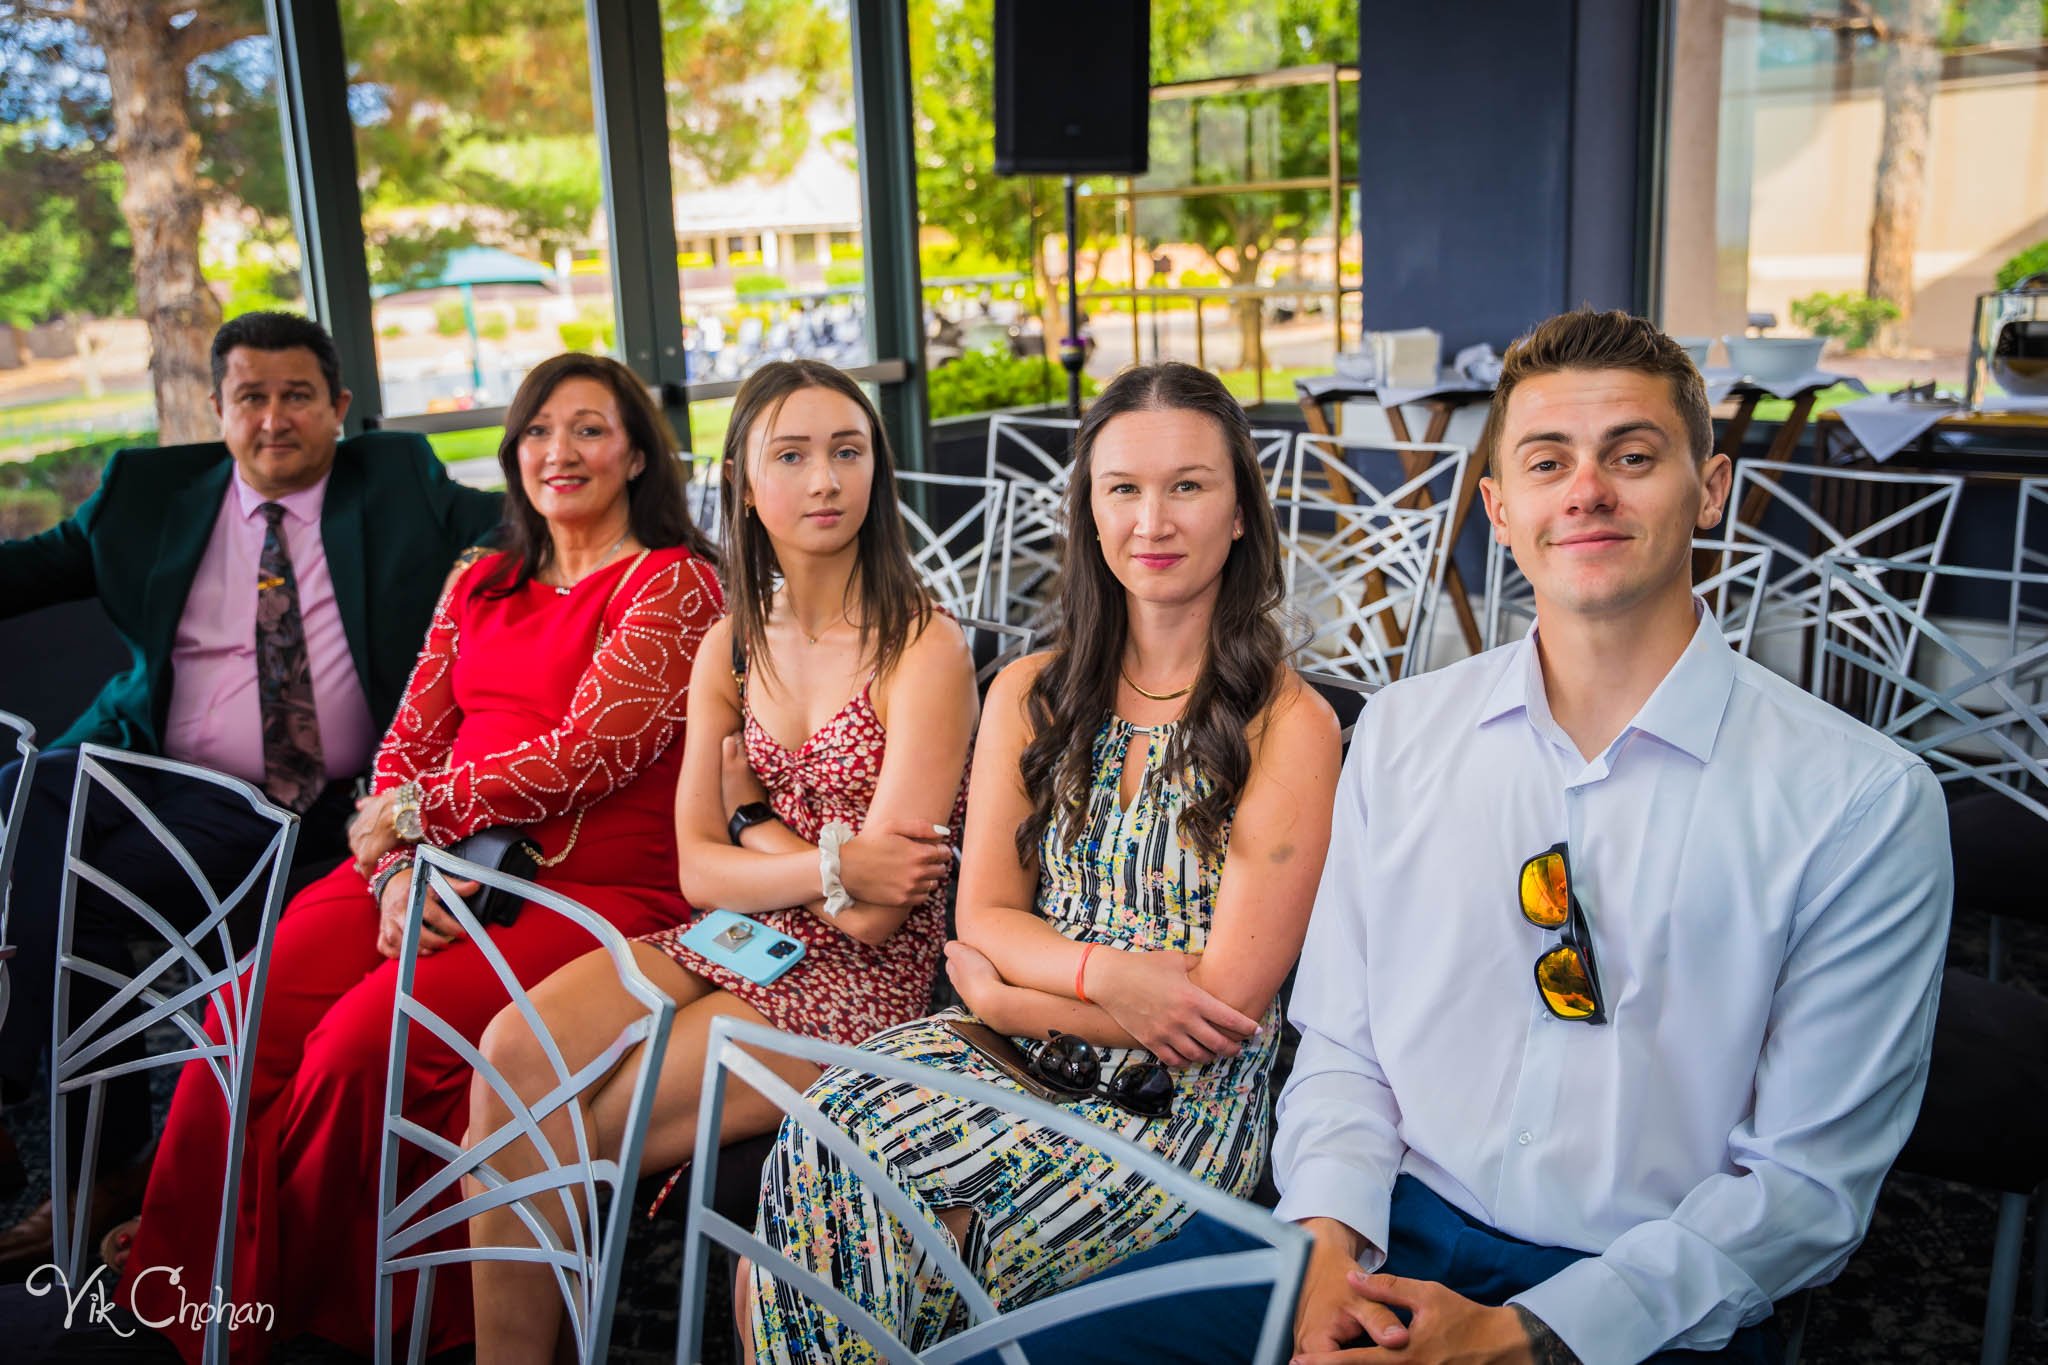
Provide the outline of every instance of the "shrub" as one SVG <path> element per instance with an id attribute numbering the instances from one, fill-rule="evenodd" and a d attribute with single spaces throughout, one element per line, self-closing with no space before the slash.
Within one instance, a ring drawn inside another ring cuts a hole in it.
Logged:
<path id="1" fill-rule="evenodd" d="M 762 294 L 787 291 L 789 287 L 787 280 L 780 276 L 767 273 L 755 273 L 736 277 L 732 284 L 737 297 L 745 298 Z"/>
<path id="2" fill-rule="evenodd" d="M 478 314 L 477 331 L 480 338 L 495 341 L 502 341 L 509 336 L 511 328 L 507 315 L 501 310 L 493 310 Z"/>
<path id="3" fill-rule="evenodd" d="M 861 243 L 832 243 L 829 248 L 829 255 L 832 262 L 861 261 L 865 253 Z"/>
<path id="4" fill-rule="evenodd" d="M 389 322 L 380 327 L 379 332 L 380 337 L 387 339 L 395 339 L 401 337 L 405 334 L 405 328 L 398 322 Z"/>
<path id="5" fill-rule="evenodd" d="M 1899 306 L 1887 300 L 1869 298 L 1862 293 L 1846 291 L 1839 293 L 1817 292 L 1791 302 L 1789 310 L 1795 323 L 1806 328 L 1816 336 L 1839 340 L 1846 350 L 1859 350 L 1869 345 L 1882 325 L 1900 316 Z"/>
<path id="6" fill-rule="evenodd" d="M 586 352 L 593 350 L 592 344 L 598 336 L 598 324 L 592 320 L 579 318 L 559 323 L 557 329 L 559 338 L 565 351 Z"/>
<path id="7" fill-rule="evenodd" d="M 1996 274 L 1996 285 L 2001 290 L 2009 290 L 2030 275 L 2048 270 L 2048 239 L 2043 239 L 2019 252 L 2002 265 Z"/>
<path id="8" fill-rule="evenodd" d="M 103 467 L 112 454 L 123 448 L 153 445 L 157 433 L 145 430 L 100 437 L 75 447 L 48 452 L 25 461 L 0 463 L 0 500 L 13 499 L 10 524 L 41 518 L 51 505 L 57 509 L 45 524 L 26 530 L 0 531 L 0 540 L 36 532 L 71 514 L 97 489 Z"/>
<path id="9" fill-rule="evenodd" d="M 513 326 L 520 331 L 531 331 L 537 327 L 539 318 L 538 306 L 530 304 L 522 304 L 515 307 Z"/>
<path id="10" fill-rule="evenodd" d="M 708 269 L 713 267 L 714 261 L 711 253 L 696 251 L 678 252 L 677 261 L 679 269 Z"/>
<path id="11" fill-rule="evenodd" d="M 1065 370 L 1042 357 L 1015 357 L 999 349 L 970 351 L 932 371 L 928 380 L 931 417 L 937 419 L 1012 407 L 1063 402 L 1067 393 Z M 1082 380 L 1083 396 L 1093 396 L 1098 386 L 1085 375 Z"/>
<path id="12" fill-rule="evenodd" d="M 448 337 L 462 335 L 466 330 L 464 311 L 461 301 L 452 299 L 434 305 L 435 330 L 438 335 Z"/>
<path id="13" fill-rule="evenodd" d="M 836 263 L 828 266 L 824 273 L 824 281 L 828 286 L 861 284 L 865 277 L 864 267 L 856 261 L 852 263 Z"/>

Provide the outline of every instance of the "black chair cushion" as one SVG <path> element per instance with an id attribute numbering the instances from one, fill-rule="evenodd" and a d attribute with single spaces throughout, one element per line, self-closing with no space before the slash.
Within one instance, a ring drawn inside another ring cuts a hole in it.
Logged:
<path id="1" fill-rule="evenodd" d="M 1918 1174 L 2016 1193 L 2030 1193 L 2048 1177 L 2048 999 L 1950 967 L 1943 976 L 1928 1089 L 1915 1127 L 1897 1167 Z"/>
<path id="2" fill-rule="evenodd" d="M 1949 820 L 1956 880 L 1955 908 L 2011 917 L 2034 923 L 2048 922 L 2048 899 L 2041 895 L 2038 851 L 2048 831 L 2048 823 L 2010 798 L 1972 782 L 1949 786 Z"/>

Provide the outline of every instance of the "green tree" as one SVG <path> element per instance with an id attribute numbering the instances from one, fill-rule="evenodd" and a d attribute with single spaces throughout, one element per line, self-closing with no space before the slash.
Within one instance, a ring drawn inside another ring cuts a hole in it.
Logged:
<path id="1" fill-rule="evenodd" d="M 0 4 L 0 108 L 9 123 L 27 122 L 54 130 L 53 137 L 118 157 L 122 172 L 120 206 L 129 232 L 135 305 L 149 330 L 151 374 L 162 439 L 169 442 L 205 439 L 217 430 L 207 400 L 211 385 L 207 354 L 222 312 L 200 265 L 200 226 L 209 198 L 220 191 L 204 179 L 198 126 L 229 121 L 250 102 L 224 93 L 236 80 L 234 46 L 265 31 L 260 0 L 11 0 Z M 199 87 L 217 95 L 196 120 L 194 65 L 200 65 Z"/>
<path id="2" fill-rule="evenodd" d="M 921 218 L 951 234 L 960 247 L 1030 269 L 1041 301 L 1058 298 L 1042 241 L 1060 230 L 1059 189 L 1054 182 L 993 174 L 993 0 L 911 0 L 911 61 L 918 88 L 915 112 Z M 1328 166 L 1327 88 L 1316 86 L 1200 101 L 1174 101 L 1154 105 L 1147 186 L 1207 185 L 1323 174 Z M 1356 0 L 1280 0 L 1254 7 L 1223 0 L 1181 0 L 1152 9 L 1152 80 L 1156 84 L 1319 63 L 1357 60 Z M 1256 284 L 1262 257 L 1274 241 L 1328 221 L 1328 193 L 1305 191 L 1143 201 L 1135 228 L 1146 245 L 1183 242 L 1199 245 L 1228 283 Z M 1108 213 L 1083 207 L 1083 249 L 1103 246 L 1123 228 Z M 1255 298 L 1235 304 L 1245 362 L 1250 363 L 1259 305 Z M 1340 121 L 1340 141 L 1348 146 L 1355 114 Z M 1049 327 L 1063 327 L 1055 308 Z"/>
<path id="3" fill-rule="evenodd" d="M 133 292 L 128 230 L 119 210 L 120 178 L 119 166 L 96 160 L 85 150 L 40 144 L 20 128 L 0 128 L 0 179 L 11 191 L 0 199 L 0 322 L 23 328 L 54 319 L 118 314 L 132 306 Z"/>

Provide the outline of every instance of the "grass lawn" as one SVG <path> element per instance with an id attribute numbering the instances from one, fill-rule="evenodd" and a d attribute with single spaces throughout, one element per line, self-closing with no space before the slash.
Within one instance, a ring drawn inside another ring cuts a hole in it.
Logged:
<path id="1" fill-rule="evenodd" d="M 503 433 L 502 425 L 465 430 L 431 433 L 426 438 L 437 454 L 444 462 L 457 462 L 479 458 L 495 458 Z"/>
<path id="2" fill-rule="evenodd" d="M 88 418 L 100 415 L 125 415 L 152 404 L 152 391 L 145 388 L 105 394 L 96 398 L 76 396 L 0 408 L 0 426 L 34 425 L 55 420 Z"/>

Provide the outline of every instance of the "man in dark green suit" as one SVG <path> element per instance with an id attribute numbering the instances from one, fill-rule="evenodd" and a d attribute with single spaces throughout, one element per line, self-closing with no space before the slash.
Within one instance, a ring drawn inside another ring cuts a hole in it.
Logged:
<path id="1" fill-rule="evenodd" d="M 0 616 L 95 596 L 125 641 L 133 661 L 40 758 L 23 822 L 10 906 L 13 1002 L 0 1029 L 0 1098 L 17 1102 L 31 1088 L 50 1039 L 57 910 L 77 746 L 88 742 L 185 761 L 243 778 L 301 816 L 297 860 L 326 867 L 344 854 L 354 787 L 400 700 L 446 575 L 457 555 L 498 526 L 503 497 L 458 486 L 418 435 L 380 432 L 339 440 L 349 401 L 332 339 L 316 324 L 291 314 L 253 313 L 226 324 L 213 342 L 214 400 L 223 442 L 119 452 L 106 467 L 99 490 L 69 521 L 36 537 L 0 544 Z M 234 886 L 264 850 L 272 827 L 228 791 L 178 775 L 144 771 L 127 780 L 221 891 Z M 112 804 L 87 810 L 84 854 L 183 929 L 197 923 L 203 908 L 149 832 Z M 133 1210 L 151 1136 L 146 1081 L 108 1087 L 93 1222 L 102 1226 Z M 73 951 L 90 959 L 120 963 L 128 914 L 96 894 L 80 894 Z M 49 1206 L 0 1235 L 0 1278 L 22 1275 L 50 1257 Z M 74 977 L 70 1019 L 83 1020 L 109 993 Z M 84 1128 L 82 1104 L 68 1126 L 75 1144 Z M 0 793 L 12 793 L 17 772 L 0 771 Z"/>

